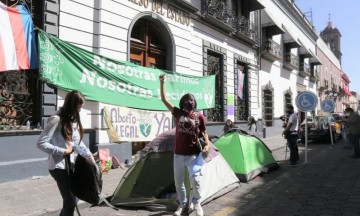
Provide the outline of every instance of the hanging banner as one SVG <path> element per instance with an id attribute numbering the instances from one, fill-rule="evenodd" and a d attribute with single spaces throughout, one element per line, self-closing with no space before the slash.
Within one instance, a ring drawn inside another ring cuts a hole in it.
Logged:
<path id="1" fill-rule="evenodd" d="M 127 141 L 131 142 L 140 141 L 150 141 L 157 137 L 160 134 L 172 128 L 172 116 L 170 112 L 152 111 L 142 110 L 116 106 L 109 105 L 104 108 L 103 115 L 103 119 L 105 123 L 108 128 L 108 133 L 110 142 L 122 142 Z"/>
<path id="2" fill-rule="evenodd" d="M 0 71 L 34 69 L 38 69 L 38 58 L 36 48 L 34 29 L 31 13 L 27 10 L 24 4 L 17 5 L 16 7 L 8 7 L 0 2 Z"/>
<path id="3" fill-rule="evenodd" d="M 68 91 L 76 89 L 82 92 L 87 99 L 114 105 L 150 110 L 168 110 L 160 99 L 159 80 L 159 75 L 165 73 L 167 78 L 165 84 L 165 89 L 167 98 L 172 104 L 177 106 L 180 99 L 185 93 L 191 93 L 196 97 L 198 109 L 207 109 L 215 107 L 215 75 L 202 77 L 203 76 L 192 76 L 168 71 L 164 71 L 157 69 L 143 67 L 124 61 L 118 61 L 95 54 L 75 46 L 67 42 L 61 40 L 40 30 L 38 34 L 38 39 L 40 58 L 40 76 L 41 80 L 57 87 Z"/>
<path id="4" fill-rule="evenodd" d="M 244 83 L 245 75 L 243 71 L 243 67 L 239 65 L 238 64 L 238 68 L 237 70 L 238 74 L 237 78 L 238 76 L 238 97 L 241 99 L 243 99 L 244 89 Z"/>

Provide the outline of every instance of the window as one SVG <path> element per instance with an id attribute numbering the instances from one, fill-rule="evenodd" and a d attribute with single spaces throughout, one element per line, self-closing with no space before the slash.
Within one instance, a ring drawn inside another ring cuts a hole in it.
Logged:
<path id="1" fill-rule="evenodd" d="M 263 87 L 262 94 L 263 92 L 263 117 L 265 126 L 269 127 L 272 126 L 273 126 L 273 118 L 274 112 L 273 114 L 274 106 L 274 96 L 273 94 L 274 90 L 270 83 Z"/>
<path id="2" fill-rule="evenodd" d="M 38 100 L 39 102 L 38 85 L 37 80 L 38 72 L 34 70 L 27 71 L 9 71 L 0 73 L 0 130 L 9 129 L 25 129 L 26 122 L 29 121 L 33 125 L 38 123 L 37 119 L 39 118 L 37 111 L 39 111 L 34 107 L 39 107 Z"/>
<path id="3" fill-rule="evenodd" d="M 292 105 L 292 94 L 290 90 L 288 90 L 284 95 L 284 114 L 286 114 L 286 109 L 287 105 Z"/>
<path id="4" fill-rule="evenodd" d="M 150 21 L 146 20 L 140 20 L 134 24 L 131 34 L 131 53 L 130 62 L 146 67 L 157 68 L 162 69 L 166 69 L 166 50 L 165 46 L 162 42 L 161 38 L 162 39 L 160 31 L 156 25 Z"/>
<path id="5" fill-rule="evenodd" d="M 239 63 L 235 65 L 234 78 L 235 76 L 234 83 L 234 88 L 236 97 L 235 100 L 236 101 L 235 106 L 235 116 L 237 120 L 247 120 L 247 119 L 249 115 L 249 90 L 248 73 L 246 65 Z"/>
<path id="6" fill-rule="evenodd" d="M 215 106 L 213 109 L 209 109 L 207 112 L 207 118 L 208 122 L 218 122 L 223 121 L 224 117 L 223 100 L 224 102 L 223 95 L 223 63 L 222 65 L 223 60 L 223 56 L 214 52 L 208 51 L 207 56 L 207 63 L 208 61 L 207 70 L 207 74 L 210 75 L 216 75 L 215 82 Z"/>
<path id="7" fill-rule="evenodd" d="M 0 130 L 9 130 L 26 129 L 25 125 L 28 120 L 33 126 L 40 122 L 43 115 L 41 112 L 44 110 L 41 106 L 42 82 L 39 82 L 39 70 L 22 70 L 20 71 L 4 71 L 0 73 Z M 40 27 L 44 25 L 43 9 L 44 1 L 20 1 L 29 11 L 33 16 L 33 22 L 35 26 Z M 11 6 L 19 3 L 19 1 L 0 0 L 1 3 Z"/>

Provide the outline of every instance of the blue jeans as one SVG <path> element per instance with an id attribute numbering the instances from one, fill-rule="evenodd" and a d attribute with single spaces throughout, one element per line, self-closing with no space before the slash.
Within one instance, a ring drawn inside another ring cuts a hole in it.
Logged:
<path id="1" fill-rule="evenodd" d="M 185 186 L 184 181 L 185 183 L 185 173 L 191 161 L 195 159 L 197 155 L 190 155 L 192 156 L 184 155 L 180 155 L 174 154 L 174 164 L 173 162 L 174 170 L 174 176 L 176 191 L 178 195 L 179 202 L 185 205 L 187 204 L 187 199 Z M 198 171 L 193 174 L 190 178 L 190 182 L 192 189 L 192 200 L 191 200 L 194 205 L 200 203 L 201 196 L 200 193 L 200 187 L 201 171 Z"/>
<path id="2" fill-rule="evenodd" d="M 296 164 L 299 158 L 298 148 L 297 143 L 298 135 L 296 134 L 290 134 L 288 139 L 288 143 L 290 151 L 290 163 L 292 164 Z"/>

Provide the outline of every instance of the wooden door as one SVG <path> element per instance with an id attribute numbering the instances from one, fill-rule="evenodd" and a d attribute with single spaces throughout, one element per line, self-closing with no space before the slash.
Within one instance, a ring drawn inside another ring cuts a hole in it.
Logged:
<path id="1" fill-rule="evenodd" d="M 140 20 L 134 25 L 131 36 L 130 53 L 130 60 L 131 62 L 141 66 L 162 69 L 166 69 L 166 50 L 163 44 L 161 39 L 161 35 L 159 30 L 154 23 L 146 20 Z"/>

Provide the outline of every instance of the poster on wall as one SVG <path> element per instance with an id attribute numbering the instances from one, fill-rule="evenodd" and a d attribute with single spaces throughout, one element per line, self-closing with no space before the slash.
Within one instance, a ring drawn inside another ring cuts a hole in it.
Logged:
<path id="1" fill-rule="evenodd" d="M 108 129 L 108 133 L 110 142 L 127 142 L 146 141 L 150 141 L 157 137 L 160 134 L 172 128 L 172 114 L 168 111 L 153 111 L 134 109 L 119 106 L 107 105 L 103 110 L 103 117 L 104 122 Z"/>

